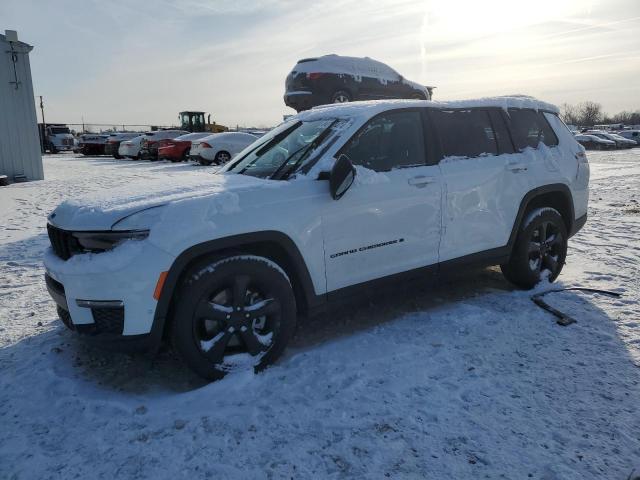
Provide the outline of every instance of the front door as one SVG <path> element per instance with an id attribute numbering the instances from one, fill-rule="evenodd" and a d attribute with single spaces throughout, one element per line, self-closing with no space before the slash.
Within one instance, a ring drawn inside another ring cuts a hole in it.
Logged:
<path id="1" fill-rule="evenodd" d="M 325 248 L 325 261 L 328 292 L 393 274 L 437 263 L 440 234 L 442 188 L 438 165 L 427 165 L 424 130 L 422 124 L 422 114 L 418 108 L 384 113 L 373 118 L 352 138 L 342 150 L 356 166 L 357 172 L 354 184 L 340 200 L 329 203 L 322 217 Z"/>

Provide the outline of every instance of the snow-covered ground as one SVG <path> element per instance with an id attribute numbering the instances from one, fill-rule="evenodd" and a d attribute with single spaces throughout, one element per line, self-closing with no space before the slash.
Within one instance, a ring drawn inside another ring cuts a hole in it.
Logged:
<path id="1" fill-rule="evenodd" d="M 135 178 L 205 176 L 211 169 L 182 164 L 138 162 L 62 155 L 45 157 L 46 181 L 0 187 L 0 478 L 390 478 L 626 479 L 640 463 L 640 148 L 632 151 L 589 153 L 592 169 L 592 191 L 588 225 L 571 241 L 568 263 L 556 286 L 585 286 L 623 291 L 622 299 L 568 292 L 547 295 L 550 303 L 577 318 L 579 323 L 563 328 L 530 301 L 529 292 L 514 291 L 495 268 L 472 272 L 432 290 L 418 286 L 329 313 L 303 324 L 284 358 L 261 375 L 239 374 L 206 386 L 164 351 L 155 359 L 94 351 L 60 325 L 43 283 L 42 253 L 46 246 L 45 215 L 64 199 L 124 184 Z"/>

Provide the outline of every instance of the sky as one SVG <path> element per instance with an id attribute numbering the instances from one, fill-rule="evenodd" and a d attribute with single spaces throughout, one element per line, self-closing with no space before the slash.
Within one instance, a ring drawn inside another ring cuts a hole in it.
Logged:
<path id="1" fill-rule="evenodd" d="M 606 113 L 640 109 L 640 0 L 430 0 L 412 1 L 354 0 L 315 0 L 311 2 L 287 0 L 244 1 L 232 0 L 161 0 L 155 1 L 105 0 L 0 0 L 0 29 L 18 29 L 19 39 L 35 46 L 30 56 L 35 95 L 43 95 L 47 122 L 175 125 L 179 110 L 204 110 L 218 123 L 231 126 L 272 126 L 294 111 L 283 105 L 284 80 L 298 59 L 332 53 L 353 56 L 368 56 L 388 64 L 410 80 L 437 87 L 433 99 L 444 100 L 511 94 L 528 94 L 556 104 L 593 100 L 602 104 Z"/>

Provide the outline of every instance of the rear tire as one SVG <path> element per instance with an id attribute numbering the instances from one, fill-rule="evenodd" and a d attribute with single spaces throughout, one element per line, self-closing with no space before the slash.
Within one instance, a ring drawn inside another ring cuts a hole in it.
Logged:
<path id="1" fill-rule="evenodd" d="M 292 287 L 284 271 L 268 258 L 246 255 L 202 261 L 188 272 L 178 294 L 171 334 L 171 338 L 174 348 L 192 370 L 202 377 L 212 380 L 220 379 L 230 372 L 251 370 L 258 372 L 272 363 L 282 354 L 294 331 L 296 322 L 296 307 Z"/>
<path id="2" fill-rule="evenodd" d="M 568 240 L 567 229 L 560 213 L 552 207 L 533 209 L 526 214 L 521 225 L 508 263 L 501 265 L 501 269 L 504 275 L 510 282 L 523 289 L 531 289 L 545 277 L 552 283 L 561 272 L 566 259 Z"/>
<path id="3" fill-rule="evenodd" d="M 345 103 L 350 102 L 352 101 L 352 97 L 350 93 L 344 90 L 339 90 L 335 92 L 334 92 L 332 96 L 331 95 L 330 103 Z"/>
<path id="4" fill-rule="evenodd" d="M 223 165 L 226 163 L 231 160 L 231 156 L 229 152 L 223 151 L 218 151 L 214 159 L 214 163 L 218 165 Z"/>

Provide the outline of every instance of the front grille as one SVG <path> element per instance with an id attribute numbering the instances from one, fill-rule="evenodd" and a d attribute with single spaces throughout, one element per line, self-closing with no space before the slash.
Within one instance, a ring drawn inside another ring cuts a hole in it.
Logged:
<path id="1" fill-rule="evenodd" d="M 72 255 L 83 252 L 83 250 L 78 241 L 72 234 L 71 232 L 60 229 L 50 224 L 47 224 L 48 235 L 53 249 L 57 256 L 64 260 L 68 260 Z"/>
<path id="2" fill-rule="evenodd" d="M 117 308 L 92 308 L 92 314 L 95 324 L 96 333 L 108 333 L 122 335 L 124 324 L 124 307 L 119 307 Z"/>

